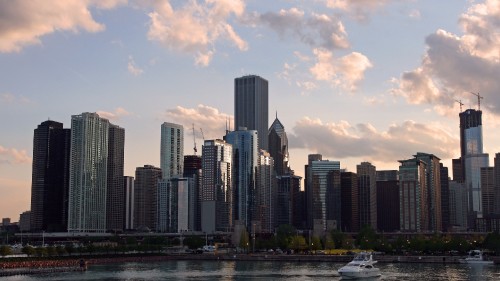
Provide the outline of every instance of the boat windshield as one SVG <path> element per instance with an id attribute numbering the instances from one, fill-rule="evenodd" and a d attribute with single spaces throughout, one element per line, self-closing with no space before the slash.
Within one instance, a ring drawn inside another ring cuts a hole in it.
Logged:
<path id="1" fill-rule="evenodd" d="M 354 259 L 352 260 L 357 261 L 369 261 L 370 259 L 370 255 L 365 253 L 361 253 L 357 255 L 356 255 Z"/>

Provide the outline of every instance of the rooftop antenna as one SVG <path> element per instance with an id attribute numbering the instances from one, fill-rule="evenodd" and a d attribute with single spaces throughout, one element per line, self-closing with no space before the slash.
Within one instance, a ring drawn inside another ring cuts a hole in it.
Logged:
<path id="1" fill-rule="evenodd" d="M 455 100 L 458 104 L 459 102 L 460 108 L 460 112 L 462 112 L 462 106 L 465 104 L 460 101 L 462 100 Z"/>
<path id="2" fill-rule="evenodd" d="M 194 154 L 195 156 L 197 152 L 196 139 L 195 132 L 194 123 L 192 125 L 193 138 L 194 144 Z"/>
<path id="3" fill-rule="evenodd" d="M 469 92 L 474 95 L 478 98 L 478 110 L 480 110 L 480 100 L 484 98 L 485 97 L 481 96 L 478 92 L 477 94 L 472 92 Z"/>

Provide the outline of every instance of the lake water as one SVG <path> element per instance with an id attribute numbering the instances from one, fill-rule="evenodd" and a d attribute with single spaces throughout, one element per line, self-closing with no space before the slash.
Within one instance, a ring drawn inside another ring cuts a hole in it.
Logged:
<path id="1" fill-rule="evenodd" d="M 34 281 L 63 280 L 107 280 L 111 281 L 120 280 L 212 280 L 285 280 L 289 281 L 298 280 L 340 280 L 337 270 L 344 265 L 339 263 L 277 262 L 219 261 L 169 261 L 153 263 L 130 263 L 107 265 L 96 265 L 90 266 L 87 272 L 72 272 L 43 275 L 0 277 L 0 281 L 9 280 L 30 280 Z M 374 280 L 418 280 L 422 281 L 433 280 L 500 280 L 500 265 L 479 265 L 449 264 L 445 265 L 439 264 L 378 264 L 383 276 Z"/>

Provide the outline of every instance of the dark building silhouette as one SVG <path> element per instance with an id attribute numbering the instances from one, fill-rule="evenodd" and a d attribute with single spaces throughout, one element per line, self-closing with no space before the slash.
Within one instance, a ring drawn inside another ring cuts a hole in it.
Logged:
<path id="1" fill-rule="evenodd" d="M 162 176 L 162 172 L 160 168 L 149 165 L 144 165 L 144 167 L 137 167 L 136 169 L 134 187 L 135 187 L 134 214 L 134 227 L 139 230 L 156 230 L 157 220 L 157 198 L 158 182 Z"/>
<path id="2" fill-rule="evenodd" d="M 452 173 L 453 181 L 462 183 L 463 181 L 464 183 L 464 175 L 462 163 L 462 159 L 460 158 L 456 159 L 452 159 Z"/>
<path id="3" fill-rule="evenodd" d="M 116 125 L 110 124 L 109 126 L 108 141 L 108 155 L 106 208 L 106 230 L 114 232 L 123 231 L 125 224 L 125 208 L 126 192 L 124 184 L 124 155 L 125 133 L 124 129 Z"/>
<path id="4" fill-rule="evenodd" d="M 201 201 L 202 201 L 200 189 L 201 183 L 202 164 L 202 160 L 201 156 L 193 155 L 184 155 L 184 168 L 183 177 L 188 179 L 190 187 L 190 191 L 192 192 L 192 196 L 190 196 L 190 200 L 193 200 L 190 203 L 190 210 L 193 214 L 194 226 L 193 230 L 197 231 L 201 231 Z"/>
<path id="5" fill-rule="evenodd" d="M 275 218 L 276 220 L 276 227 L 286 224 L 292 225 L 298 229 L 302 229 L 303 213 L 300 190 L 300 185 L 301 177 L 289 174 L 277 177 L 276 208 Z"/>
<path id="6" fill-rule="evenodd" d="M 277 117 L 269 129 L 269 136 L 268 134 L 269 142 L 269 152 L 271 156 L 274 160 L 274 165 L 277 176 L 285 175 L 290 173 L 289 164 L 288 141 L 284 126 L 282 124 Z"/>
<path id="7" fill-rule="evenodd" d="M 70 139 L 72 130 L 63 128 L 63 124 L 55 121 L 49 120 L 41 123 L 34 131 L 33 148 L 32 179 L 31 210 L 31 231 L 35 232 L 42 231 L 67 231 L 69 175 Z"/>
<path id="8" fill-rule="evenodd" d="M 451 226 L 450 219 L 450 206 L 449 177 L 448 168 L 446 167 L 441 163 L 440 164 L 441 173 L 440 171 L 441 185 L 441 205 L 442 225 L 442 229 L 443 231 L 447 231 L 449 230 Z"/>
<path id="9" fill-rule="evenodd" d="M 259 148 L 268 151 L 268 81 L 256 75 L 250 75 L 234 79 L 234 105 L 235 115 L 234 113 L 235 130 L 239 130 L 240 127 L 245 127 L 249 130 L 256 130 L 258 133 L 258 142 Z"/>
<path id="10" fill-rule="evenodd" d="M 400 211 L 399 188 L 399 180 L 387 180 L 385 181 L 377 181 L 377 213 L 378 231 L 387 232 L 394 232 L 400 230 Z"/>
<path id="11" fill-rule="evenodd" d="M 341 223 L 340 227 L 341 231 L 346 232 L 357 232 L 360 230 L 359 215 L 359 192 L 358 179 L 357 174 L 350 172 L 343 172 L 340 174 L 341 180 Z"/>
<path id="12" fill-rule="evenodd" d="M 500 153 L 496 153 L 495 155 L 494 162 L 495 186 L 494 189 L 495 202 L 494 205 L 494 213 L 500 215 Z"/>

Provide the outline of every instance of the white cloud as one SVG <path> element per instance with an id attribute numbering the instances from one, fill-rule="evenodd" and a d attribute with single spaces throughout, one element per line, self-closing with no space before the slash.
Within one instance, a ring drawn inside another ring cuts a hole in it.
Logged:
<path id="1" fill-rule="evenodd" d="M 268 12 L 260 15 L 256 14 L 248 22 L 263 24 L 276 31 L 281 38 L 285 38 L 291 36 L 298 39 L 302 42 L 314 48 L 323 48 L 331 50 L 338 49 L 344 49 L 349 47 L 349 43 L 344 26 L 340 20 L 334 17 L 323 14 L 313 14 L 306 16 L 304 11 L 294 8 L 287 10 L 281 10 L 277 13 L 272 12 Z"/>
<path id="2" fill-rule="evenodd" d="M 225 133 L 227 123 L 232 121 L 233 119 L 231 115 L 221 112 L 216 108 L 201 104 L 194 108 L 185 108 L 181 106 L 172 109 L 168 109 L 164 115 L 165 121 L 181 124 L 186 128 L 191 128 L 193 123 L 197 132 L 201 127 L 204 133 L 205 139 L 214 139 L 219 138 L 220 140 Z"/>
<path id="3" fill-rule="evenodd" d="M 35 0 L 10 0 L 0 2 L 0 52 L 19 52 L 23 47 L 41 43 L 40 37 L 59 31 L 71 31 L 76 33 L 80 30 L 91 32 L 98 32 L 104 30 L 104 26 L 94 20 L 90 11 L 93 7 L 100 9 L 109 9 L 126 2 L 122 0 L 108 0 L 104 1 L 90 0 L 73 0 L 57 1 Z"/>
<path id="4" fill-rule="evenodd" d="M 4 163 L 9 164 L 30 164 L 32 160 L 30 156 L 29 157 L 26 150 L 21 150 L 14 148 L 6 148 L 0 145 L 0 164 Z"/>
<path id="5" fill-rule="evenodd" d="M 304 117 L 295 124 L 293 132 L 289 132 L 290 148 L 304 148 L 312 152 L 321 154 L 335 159 L 356 158 L 362 158 L 369 161 L 390 162 L 409 158 L 417 152 L 425 152 L 434 154 L 443 159 L 451 158 L 458 154 L 459 141 L 446 130 L 435 124 L 420 124 L 413 121 L 405 121 L 400 124 L 393 124 L 385 131 L 379 131 L 369 123 L 353 125 L 344 120 L 338 123 L 324 123 L 320 120 Z"/>
<path id="6" fill-rule="evenodd" d="M 316 58 L 316 64 L 309 69 L 315 80 L 326 81 L 337 87 L 339 87 L 352 92 L 356 91 L 358 83 L 364 78 L 364 74 L 366 70 L 372 67 L 370 60 L 362 54 L 357 52 L 353 52 L 345 56 L 339 58 L 335 58 L 332 52 L 324 49 L 314 49 L 313 51 Z"/>
<path id="7" fill-rule="evenodd" d="M 121 107 L 117 107 L 114 112 L 101 111 L 97 111 L 97 114 L 101 117 L 107 119 L 111 121 L 115 121 L 120 119 L 123 117 L 132 115 L 131 114 L 131 113 Z"/>
<path id="8" fill-rule="evenodd" d="M 333 9 L 337 9 L 348 12 L 351 15 L 356 19 L 360 21 L 366 21 L 370 14 L 384 6 L 388 3 L 396 0 L 325 0 L 326 6 Z"/>
<path id="9" fill-rule="evenodd" d="M 144 70 L 138 67 L 137 66 L 132 56 L 129 56 L 129 58 L 127 68 L 130 74 L 137 76 L 141 75 L 144 71 Z"/>
<path id="10" fill-rule="evenodd" d="M 421 17 L 420 11 L 415 9 L 411 11 L 410 10 L 409 16 L 410 18 L 415 19 L 420 19 Z"/>
<path id="11" fill-rule="evenodd" d="M 20 96 L 14 95 L 10 93 L 3 93 L 1 94 L 0 95 L 0 105 L 3 104 L 12 104 L 16 103 L 25 104 L 29 104 L 33 102 L 30 99 L 23 96 Z"/>
<path id="12" fill-rule="evenodd" d="M 148 35 L 149 40 L 156 41 L 168 49 L 194 55 L 196 64 L 202 66 L 207 66 L 210 62 L 215 52 L 215 46 L 218 41 L 226 39 L 243 52 L 248 49 L 248 44 L 234 31 L 233 27 L 228 21 L 233 17 L 239 17 L 243 15 L 246 6 L 242 0 L 207 0 L 201 3 L 195 0 L 187 1 L 182 7 L 176 9 L 167 1 L 156 2 L 154 9 L 149 15 L 150 21 Z"/>
<path id="13" fill-rule="evenodd" d="M 480 108 L 500 117 L 500 96 L 497 91 L 500 87 L 500 32 L 500 1 L 492 0 L 487 0 L 482 3 L 472 5 L 460 18 L 460 23 L 464 32 L 461 36 L 442 30 L 438 30 L 426 38 L 427 49 L 421 64 L 417 69 L 403 73 L 399 79 L 394 80 L 397 85 L 393 90 L 394 94 L 404 97 L 408 103 L 417 104 L 431 104 L 437 112 L 448 115 L 453 109 L 455 117 L 458 110 L 458 105 L 454 100 L 461 100 L 465 103 L 466 107 L 470 105 L 477 109 L 477 103 L 475 97 L 470 92 L 480 93 L 484 98 Z"/>

